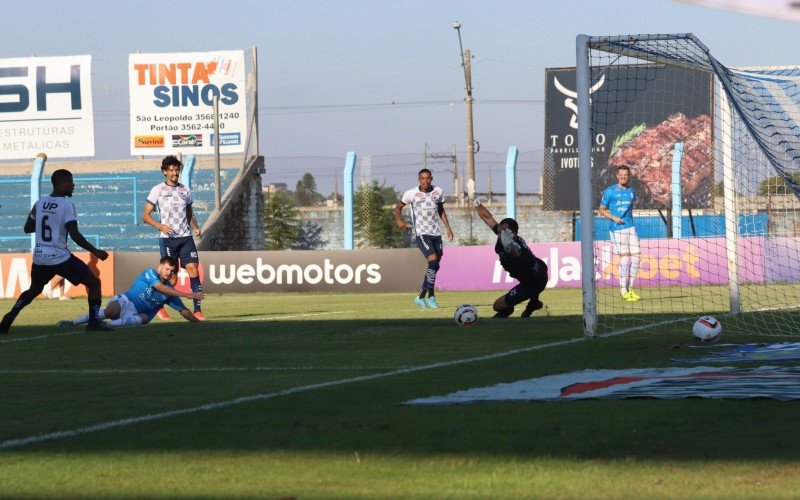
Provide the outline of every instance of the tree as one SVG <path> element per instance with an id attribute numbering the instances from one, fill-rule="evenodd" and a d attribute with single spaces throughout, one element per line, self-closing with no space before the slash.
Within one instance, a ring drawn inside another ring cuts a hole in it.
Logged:
<path id="1" fill-rule="evenodd" d="M 781 176 L 773 176 L 762 181 L 759 186 L 759 195 L 783 195 L 790 194 L 793 192 L 786 182 L 786 180 Z M 800 173 L 792 173 L 791 177 L 795 185 L 800 185 Z"/>
<path id="2" fill-rule="evenodd" d="M 293 249 L 300 250 L 312 250 L 324 247 L 329 242 L 322 239 L 322 234 L 323 228 L 318 224 L 312 221 L 304 220 L 299 223 L 297 236 L 295 246 L 294 244 Z"/>
<path id="3" fill-rule="evenodd" d="M 299 228 L 299 211 L 295 202 L 291 194 L 279 191 L 270 196 L 265 203 L 264 213 L 265 217 L 265 250 L 283 250 L 292 248 L 295 244 L 298 236 Z"/>
<path id="4" fill-rule="evenodd" d="M 318 204 L 322 202 L 324 198 L 317 190 L 316 181 L 311 173 L 305 173 L 302 178 L 296 183 L 295 195 L 298 205 L 303 206 L 310 206 Z"/>
<path id="5" fill-rule="evenodd" d="M 355 192 L 355 220 L 360 236 L 364 243 L 372 247 L 383 248 L 392 248 L 404 246 L 404 235 L 395 224 L 393 212 L 393 206 L 400 197 L 393 187 L 388 187 L 374 180 L 371 184 L 362 186 Z"/>

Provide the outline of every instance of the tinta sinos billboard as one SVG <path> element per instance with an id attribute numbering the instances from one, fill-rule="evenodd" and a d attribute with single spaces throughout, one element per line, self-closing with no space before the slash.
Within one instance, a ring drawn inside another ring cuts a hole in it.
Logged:
<path id="1" fill-rule="evenodd" d="M 660 65 L 619 65 L 610 67 L 593 67 L 591 85 L 593 206 L 597 207 L 603 190 L 616 182 L 616 169 L 624 165 L 631 169 L 631 184 L 637 191 L 636 208 L 666 208 L 671 206 L 672 161 L 676 143 L 682 142 L 681 183 L 683 208 L 706 208 L 711 206 L 714 181 L 712 95 L 712 79 L 708 72 Z M 551 210 L 578 210 L 578 124 L 575 68 L 546 69 L 545 120 L 545 141 L 544 206 Z"/>

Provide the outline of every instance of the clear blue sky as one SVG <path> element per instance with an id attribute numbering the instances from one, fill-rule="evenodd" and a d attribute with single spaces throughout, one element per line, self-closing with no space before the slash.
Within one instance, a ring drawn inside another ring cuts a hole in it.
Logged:
<path id="1" fill-rule="evenodd" d="M 342 156 L 351 149 L 363 155 L 421 152 L 426 141 L 433 150 L 465 149 L 464 81 L 454 20 L 461 22 L 463 44 L 473 52 L 473 82 L 475 99 L 475 136 L 484 151 L 504 151 L 513 144 L 524 151 L 543 147 L 544 67 L 574 66 L 576 33 L 595 35 L 690 32 L 698 36 L 725 66 L 799 65 L 800 24 L 704 8 L 667 0 L 544 1 L 476 0 L 310 0 L 252 1 L 242 0 L 145 3 L 95 0 L 57 3 L 40 0 L 28 0 L 3 3 L 1 57 L 12 57 L 90 54 L 96 57 L 95 94 L 107 97 L 95 101 L 96 126 L 104 119 L 124 137 L 127 133 L 127 90 L 125 62 L 129 52 L 183 52 L 258 47 L 261 137 L 261 153 L 267 156 Z M 428 105 L 322 110 L 319 106 L 416 102 L 442 102 Z M 532 101 L 519 104 L 483 102 L 495 100 Z M 129 157 L 126 146 L 115 157 Z M 103 67 L 102 61 L 120 61 Z"/>

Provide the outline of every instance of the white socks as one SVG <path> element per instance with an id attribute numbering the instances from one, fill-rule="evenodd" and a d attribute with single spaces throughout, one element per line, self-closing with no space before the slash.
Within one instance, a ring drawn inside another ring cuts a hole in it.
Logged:
<path id="1" fill-rule="evenodd" d="M 620 270 L 619 275 L 619 285 L 621 293 L 625 294 L 628 290 L 628 282 L 631 260 L 630 256 L 626 255 L 620 258 L 619 265 Z M 637 264 L 637 271 L 638 269 L 638 262 Z"/>
<path id="2" fill-rule="evenodd" d="M 634 282 L 638 274 L 639 267 L 640 261 L 640 255 L 636 254 L 631 256 L 631 262 L 630 271 L 628 279 L 628 290 L 632 290 Z"/>
<path id="3" fill-rule="evenodd" d="M 73 324 L 77 325 L 81 324 L 85 324 L 88 323 L 89 319 L 89 315 L 88 313 L 86 314 L 81 316 L 73 320 Z M 101 308 L 98 312 L 98 319 L 102 321 L 105 317 L 105 310 Z"/>

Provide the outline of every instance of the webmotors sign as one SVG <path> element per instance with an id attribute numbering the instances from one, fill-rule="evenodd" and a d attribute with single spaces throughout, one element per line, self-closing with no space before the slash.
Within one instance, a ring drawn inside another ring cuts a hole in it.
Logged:
<path id="1" fill-rule="evenodd" d="M 219 147 L 222 154 L 243 152 L 246 135 L 246 99 L 244 50 L 210 52 L 134 54 L 129 55 L 130 129 L 131 155 L 212 154 L 217 140 L 213 133 L 214 125 L 213 102 L 215 96 L 219 98 Z"/>
<path id="2" fill-rule="evenodd" d="M 200 265 L 204 291 L 212 293 L 232 293 L 290 291 L 294 292 L 309 291 L 377 292 L 415 291 L 420 285 L 427 265 L 416 248 L 401 249 L 341 251 L 200 252 Z M 156 267 L 160 258 L 158 253 L 116 253 L 115 293 L 124 292 L 138 275 L 147 267 Z M 189 290 L 189 276 L 182 270 L 176 288 L 185 291 Z"/>
<path id="3" fill-rule="evenodd" d="M 42 151 L 51 158 L 90 157 L 95 155 L 91 79 L 91 56 L 42 57 L 0 59 L 0 160 L 31 159 Z"/>

